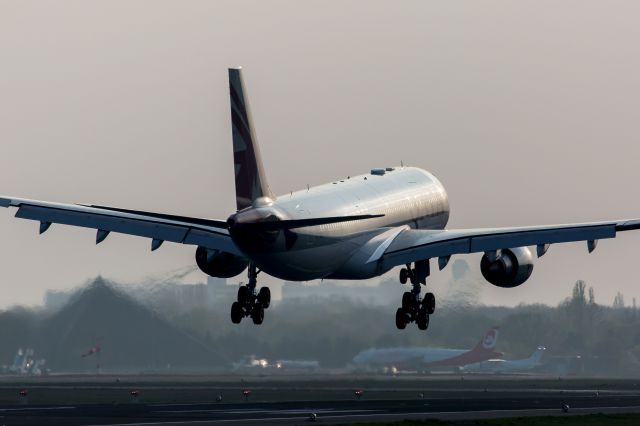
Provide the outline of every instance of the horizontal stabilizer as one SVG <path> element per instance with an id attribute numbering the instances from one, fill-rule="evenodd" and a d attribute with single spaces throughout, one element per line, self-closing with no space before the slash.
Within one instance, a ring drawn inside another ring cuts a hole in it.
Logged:
<path id="1" fill-rule="evenodd" d="M 336 223 L 377 218 L 385 216 L 382 213 L 377 215 L 357 215 L 333 217 L 301 219 L 280 220 L 246 223 L 240 226 L 253 226 L 258 227 L 263 230 L 270 230 L 291 229 L 314 226 Z"/>
<path id="2" fill-rule="evenodd" d="M 97 205 L 77 204 L 86 207 L 123 213 L 147 216 L 159 219 L 189 223 L 216 228 L 226 229 L 227 225 L 225 221 L 219 220 L 206 219 L 187 217 L 175 215 L 157 213 L 127 209 L 111 207 Z"/>

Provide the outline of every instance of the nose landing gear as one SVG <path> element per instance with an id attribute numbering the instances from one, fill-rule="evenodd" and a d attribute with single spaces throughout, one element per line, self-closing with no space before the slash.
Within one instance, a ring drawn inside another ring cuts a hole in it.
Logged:
<path id="1" fill-rule="evenodd" d="M 238 290 L 237 301 L 232 304 L 231 309 L 231 319 L 234 324 L 239 324 L 244 317 L 251 317 L 254 324 L 258 325 L 263 323 L 264 317 L 264 310 L 270 306 L 271 296 L 269 287 L 262 287 L 256 294 L 257 276 L 259 272 L 253 263 L 250 263 L 248 271 L 249 282 L 245 285 L 241 285 Z"/>
<path id="2" fill-rule="evenodd" d="M 429 316 L 435 312 L 435 298 L 434 294 L 429 292 L 422 298 L 420 297 L 421 289 L 421 285 L 426 285 L 426 278 L 430 275 L 429 260 L 415 262 L 413 269 L 409 263 L 406 268 L 402 268 L 400 272 L 400 283 L 405 284 L 409 279 L 412 285 L 412 290 L 404 293 L 402 299 L 401 307 L 396 310 L 396 327 L 399 329 L 405 329 L 407 324 L 411 322 L 415 322 L 420 330 L 426 330 L 429 325 Z"/>

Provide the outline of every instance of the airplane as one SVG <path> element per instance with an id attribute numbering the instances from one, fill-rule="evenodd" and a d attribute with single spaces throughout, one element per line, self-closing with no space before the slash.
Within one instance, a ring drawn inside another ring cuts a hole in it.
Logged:
<path id="1" fill-rule="evenodd" d="M 474 229 L 446 229 L 450 211 L 448 197 L 444 187 L 433 174 L 416 167 L 398 166 L 372 169 L 369 173 L 338 179 L 329 183 L 277 196 L 270 190 L 261 158 L 241 68 L 230 68 L 229 75 L 233 149 L 235 171 L 236 210 L 225 221 L 141 211 L 97 205 L 65 204 L 1 196 L 0 207 L 17 207 L 16 217 L 40 222 L 38 231 L 43 234 L 54 223 L 97 229 L 95 242 L 99 245 L 112 231 L 151 239 L 151 251 L 156 250 L 166 241 L 196 246 L 195 260 L 201 271 L 213 277 L 230 278 L 247 270 L 248 282 L 239 287 L 237 301 L 231 305 L 231 321 L 237 323 L 249 316 L 256 325 L 263 322 L 265 309 L 270 306 L 271 294 L 268 287 L 257 288 L 258 274 L 262 272 L 286 281 L 306 281 L 320 279 L 361 280 L 382 275 L 400 265 L 399 279 L 402 284 L 409 282 L 412 288 L 402 294 L 401 306 L 396 310 L 395 322 L 398 329 L 403 329 L 413 321 L 419 329 L 426 330 L 436 305 L 434 293 L 420 294 L 430 272 L 430 259 L 436 259 L 440 271 L 446 267 L 452 255 L 483 253 L 480 266 L 482 274 L 488 282 L 498 287 L 511 288 L 522 284 L 532 275 L 534 259 L 530 246 L 534 246 L 537 257 L 543 256 L 552 244 L 586 240 L 589 253 L 594 250 L 599 239 L 616 237 L 617 232 L 640 229 L 640 220 L 621 220 L 559 225 Z"/>
<path id="2" fill-rule="evenodd" d="M 12 365 L 8 367 L 8 372 L 12 374 L 22 375 L 39 376 L 46 373 L 44 367 L 46 363 L 46 359 L 35 359 L 35 353 L 34 349 L 30 348 L 23 350 L 19 348 Z"/>
<path id="3" fill-rule="evenodd" d="M 371 348 L 361 352 L 354 357 L 352 362 L 356 369 L 379 369 L 395 371 L 422 371 L 447 368 L 459 369 L 463 366 L 502 356 L 502 353 L 493 351 L 497 343 L 499 329 L 493 326 L 478 343 L 471 349 L 455 349 L 420 347 Z"/>
<path id="4" fill-rule="evenodd" d="M 487 373 L 485 372 L 496 373 L 523 372 L 531 370 L 541 365 L 541 358 L 547 348 L 540 346 L 532 354 L 529 358 L 516 360 L 494 359 L 490 359 L 466 365 L 462 367 L 462 371 L 474 373 Z"/>
<path id="5" fill-rule="evenodd" d="M 238 362 L 234 362 L 232 365 L 234 370 L 255 369 L 265 369 L 269 367 L 269 361 L 265 358 L 258 358 L 254 355 L 250 355 L 241 358 Z"/>
<path id="6" fill-rule="evenodd" d="M 288 369 L 295 370 L 318 370 L 320 367 L 318 360 L 278 360 L 275 364 L 275 368 L 284 370 Z"/>
<path id="7" fill-rule="evenodd" d="M 89 349 L 88 351 L 80 355 L 83 358 L 96 354 L 97 354 L 101 352 L 101 346 L 98 344 L 96 344 L 96 345 L 90 348 Z"/>

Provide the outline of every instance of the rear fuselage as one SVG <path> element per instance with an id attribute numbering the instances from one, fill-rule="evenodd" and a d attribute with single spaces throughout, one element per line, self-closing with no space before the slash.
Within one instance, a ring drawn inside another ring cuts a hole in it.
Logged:
<path id="1" fill-rule="evenodd" d="M 369 278 L 385 272 L 376 262 L 364 268 L 358 254 L 364 255 L 363 250 L 372 250 L 366 244 L 377 235 L 401 227 L 419 229 L 442 229 L 446 226 L 449 215 L 448 198 L 442 185 L 433 175 L 419 168 L 407 167 L 398 167 L 385 170 L 383 174 L 373 174 L 360 175 L 280 196 L 275 200 L 261 199 L 254 202 L 254 206 L 240 211 L 229 218 L 236 223 L 263 221 L 361 215 L 385 215 L 381 217 L 285 230 L 254 231 L 255 229 L 240 229 L 231 232 L 231 236 L 240 249 L 261 269 L 271 275 L 286 280 L 301 281 L 324 278 L 359 279 Z"/>

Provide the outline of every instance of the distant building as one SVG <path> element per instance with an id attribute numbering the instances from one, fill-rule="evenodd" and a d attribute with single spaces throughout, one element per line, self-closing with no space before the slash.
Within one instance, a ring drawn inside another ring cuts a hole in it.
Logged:
<path id="1" fill-rule="evenodd" d="M 207 277 L 207 297 L 210 305 L 228 304 L 229 305 L 236 300 L 238 289 L 238 284 L 229 284 L 225 278 Z"/>
<path id="2" fill-rule="evenodd" d="M 282 287 L 282 300 L 287 301 L 295 299 L 302 299 L 311 297 L 318 298 L 329 298 L 336 297 L 345 298 L 367 303 L 381 305 L 387 305 L 389 301 L 396 300 L 402 292 L 399 284 L 394 280 L 384 280 L 374 285 L 360 282 L 354 282 L 347 285 L 329 281 L 324 281 L 319 283 L 293 282 L 285 281 Z"/>
<path id="3" fill-rule="evenodd" d="M 176 296 L 176 302 L 184 306 L 191 307 L 206 307 L 208 304 L 208 289 L 206 284 L 178 284 L 173 286 Z"/>
<path id="4" fill-rule="evenodd" d="M 207 307 L 210 303 L 208 293 L 208 286 L 201 283 L 192 284 L 170 283 L 163 283 L 159 285 L 119 286 L 120 291 L 133 297 L 144 305 L 151 306 L 161 310 L 171 311 L 176 309 L 181 310 Z"/>
<path id="5" fill-rule="evenodd" d="M 44 307 L 48 310 L 52 311 L 56 311 L 62 308 L 69 300 L 71 296 L 71 292 L 69 291 L 50 290 L 46 290 L 44 297 Z"/>

